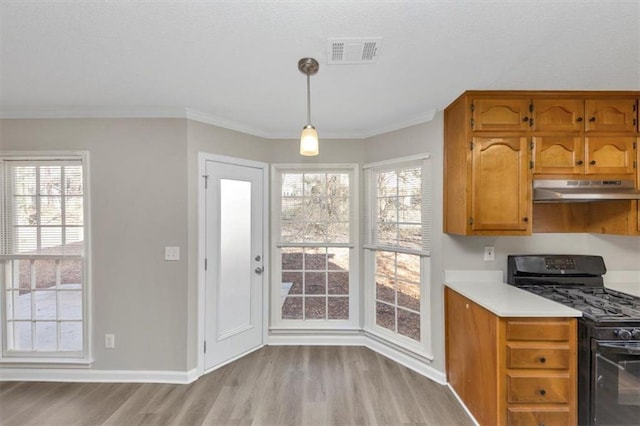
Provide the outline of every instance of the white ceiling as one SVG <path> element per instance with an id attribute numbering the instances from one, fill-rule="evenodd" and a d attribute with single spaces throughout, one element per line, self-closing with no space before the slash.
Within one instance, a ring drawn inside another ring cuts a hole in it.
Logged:
<path id="1" fill-rule="evenodd" d="M 640 1 L 172 1 L 135 2 L 129 1 L 3 1 L 0 5 L 0 117 L 62 117 L 185 116 L 268 138 L 297 138 L 306 120 L 306 77 L 297 70 L 297 60 L 308 55 L 320 61 L 320 72 L 311 78 L 313 124 L 318 128 L 320 138 L 362 138 L 428 120 L 466 89 L 603 89 L 640 90 Z M 365 65 L 327 65 L 327 37 L 383 37 L 378 63 Z"/>

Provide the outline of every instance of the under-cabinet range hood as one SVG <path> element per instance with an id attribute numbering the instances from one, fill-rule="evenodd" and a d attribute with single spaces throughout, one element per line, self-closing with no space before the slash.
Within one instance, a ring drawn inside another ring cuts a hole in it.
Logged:
<path id="1" fill-rule="evenodd" d="M 640 200 L 640 190 L 635 189 L 633 180 L 534 180 L 533 185 L 533 202 L 584 202 L 614 200 Z"/>

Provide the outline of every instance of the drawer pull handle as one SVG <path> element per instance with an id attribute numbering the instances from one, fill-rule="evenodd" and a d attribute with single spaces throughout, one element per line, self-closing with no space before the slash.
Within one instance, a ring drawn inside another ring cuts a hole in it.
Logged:
<path id="1" fill-rule="evenodd" d="M 579 117 L 575 120 L 578 122 L 582 122 L 583 120 L 583 118 L 581 117 Z"/>
<path id="2" fill-rule="evenodd" d="M 588 120 L 591 122 L 595 122 L 596 121 L 596 117 L 592 117 Z"/>
<path id="3" fill-rule="evenodd" d="M 542 396 L 546 395 L 546 391 L 543 389 L 542 388 L 539 392 L 540 395 Z"/>
<path id="4" fill-rule="evenodd" d="M 583 160 L 578 160 L 576 163 L 576 165 L 581 165 L 583 164 Z"/>
<path id="5" fill-rule="evenodd" d="M 597 163 L 595 162 L 597 161 L 594 160 L 590 161 L 591 166 L 592 165 L 595 165 Z"/>
<path id="6" fill-rule="evenodd" d="M 540 357 L 539 360 L 541 363 L 545 363 L 546 362 L 546 358 L 544 357 Z"/>

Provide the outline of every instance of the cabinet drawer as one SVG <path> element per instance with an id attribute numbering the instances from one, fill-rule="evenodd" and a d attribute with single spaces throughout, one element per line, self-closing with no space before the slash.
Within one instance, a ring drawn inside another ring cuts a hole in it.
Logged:
<path id="1" fill-rule="evenodd" d="M 570 351 L 568 345 L 564 346 L 542 346 L 521 346 L 513 344 L 507 344 L 507 368 L 514 369 L 568 369 L 570 366 Z"/>
<path id="2" fill-rule="evenodd" d="M 507 374 L 507 399 L 509 403 L 568 403 L 570 396 L 570 380 L 568 374 L 550 376 L 518 376 Z"/>
<path id="3" fill-rule="evenodd" d="M 545 409 L 531 408 L 509 407 L 507 414 L 507 424 L 511 426 L 522 426 L 526 425 L 537 426 L 541 425 L 550 426 L 565 426 L 570 424 L 570 413 L 568 407 L 554 408 Z"/>
<path id="4" fill-rule="evenodd" d="M 507 340 L 530 340 L 553 341 L 566 341 L 570 338 L 571 332 L 571 323 L 564 321 L 551 321 L 547 322 L 535 321 L 524 321 L 512 320 L 507 322 L 506 329 L 506 336 Z"/>

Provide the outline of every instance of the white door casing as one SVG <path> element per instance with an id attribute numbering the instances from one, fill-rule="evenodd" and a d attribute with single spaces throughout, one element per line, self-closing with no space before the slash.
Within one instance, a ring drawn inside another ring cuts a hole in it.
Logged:
<path id="1" fill-rule="evenodd" d="M 201 208 L 201 229 L 199 238 L 205 240 L 200 244 L 204 260 L 199 296 L 205 300 L 198 305 L 205 311 L 200 316 L 202 345 L 204 356 L 199 358 L 199 374 L 210 371 L 262 346 L 264 341 L 264 317 L 263 312 L 265 291 L 264 254 L 264 176 L 267 166 L 244 161 L 211 156 L 200 163 L 207 186 L 201 194 L 201 202 L 204 206 L 204 215 Z"/>

